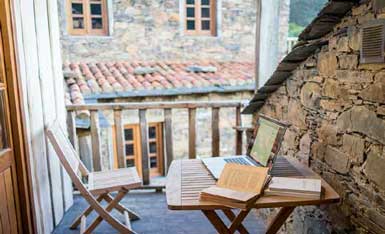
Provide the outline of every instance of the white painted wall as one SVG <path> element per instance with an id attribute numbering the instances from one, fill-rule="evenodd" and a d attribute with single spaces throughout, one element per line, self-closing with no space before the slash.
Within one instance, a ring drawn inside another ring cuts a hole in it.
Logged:
<path id="1" fill-rule="evenodd" d="M 280 14 L 280 0 L 260 0 L 262 4 L 261 26 L 260 43 L 260 55 L 259 78 L 259 87 L 262 87 L 272 74 L 276 68 L 278 64 L 279 60 L 279 38 L 280 20 L 279 22 Z"/>
<path id="2" fill-rule="evenodd" d="M 23 93 L 23 104 L 27 134 L 27 141 L 31 163 L 33 190 L 38 233 L 51 233 L 55 225 L 59 223 L 64 213 L 73 203 L 72 186 L 68 176 L 61 166 L 56 155 L 48 142 L 44 132 L 45 127 L 58 118 L 63 128 L 66 129 L 66 115 L 64 97 L 64 90 L 61 65 L 58 16 L 57 7 L 57 1 L 49 0 L 14 0 L 13 5 L 16 36 L 16 44 L 19 67 L 19 71 Z"/>

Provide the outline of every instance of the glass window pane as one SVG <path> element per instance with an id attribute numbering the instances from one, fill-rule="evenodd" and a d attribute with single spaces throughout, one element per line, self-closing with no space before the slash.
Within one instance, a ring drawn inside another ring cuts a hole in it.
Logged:
<path id="1" fill-rule="evenodd" d="M 150 168 L 157 168 L 157 158 L 155 157 L 151 157 L 150 160 Z"/>
<path id="2" fill-rule="evenodd" d="M 195 4 L 195 0 L 186 0 L 186 4 Z"/>
<path id="3" fill-rule="evenodd" d="M 126 129 L 124 130 L 125 140 L 128 141 L 132 141 L 133 139 L 133 129 Z"/>
<path id="4" fill-rule="evenodd" d="M 210 21 L 206 20 L 202 21 L 202 30 L 210 30 Z"/>
<path id="5" fill-rule="evenodd" d="M 201 11 L 201 15 L 202 17 L 206 17 L 209 18 L 210 16 L 210 8 L 202 8 Z"/>
<path id="6" fill-rule="evenodd" d="M 103 27 L 102 18 L 92 18 L 92 28 L 95 29 L 102 29 Z"/>
<path id="7" fill-rule="evenodd" d="M 79 3 L 72 3 L 72 14 L 83 14 L 83 4 Z"/>
<path id="8" fill-rule="evenodd" d="M 156 153 L 157 151 L 156 142 L 151 142 L 149 145 L 149 149 L 150 153 Z"/>
<path id="9" fill-rule="evenodd" d="M 126 144 L 125 146 L 126 156 L 130 156 L 134 155 L 134 148 L 133 144 Z"/>
<path id="10" fill-rule="evenodd" d="M 91 15 L 101 15 L 102 13 L 102 9 L 101 4 L 91 4 Z"/>
<path id="11" fill-rule="evenodd" d="M 201 5 L 210 5 L 210 0 L 201 0 Z"/>
<path id="12" fill-rule="evenodd" d="M 134 167 L 135 166 L 135 162 L 134 159 L 127 159 L 126 161 L 127 167 Z"/>
<path id="13" fill-rule="evenodd" d="M 6 121 L 5 117 L 6 113 L 5 105 L 4 92 L 2 91 L 0 91 L 0 149 L 3 149 L 8 148 L 8 142 L 6 128 Z"/>
<path id="14" fill-rule="evenodd" d="M 187 17 L 195 17 L 195 8 L 188 7 L 187 10 Z"/>
<path id="15" fill-rule="evenodd" d="M 187 20 L 187 30 L 195 30 L 195 21 L 193 20 Z"/>
<path id="16" fill-rule="evenodd" d="M 156 127 L 149 127 L 149 133 L 148 131 L 149 135 L 150 140 L 151 139 L 155 139 L 156 137 Z"/>
<path id="17" fill-rule="evenodd" d="M 84 29 L 84 18 L 82 17 L 74 17 L 73 20 L 73 28 L 76 29 Z"/>

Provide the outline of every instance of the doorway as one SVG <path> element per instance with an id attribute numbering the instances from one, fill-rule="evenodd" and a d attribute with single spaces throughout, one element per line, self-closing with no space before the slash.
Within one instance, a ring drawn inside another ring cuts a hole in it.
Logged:
<path id="1" fill-rule="evenodd" d="M 24 142 L 24 133 L 22 117 L 21 94 L 17 72 L 12 19 L 11 8 L 11 0 L 2 0 L 0 3 L 0 202 L 0 233 L 34 233 L 35 231 L 31 194 L 29 176 L 27 163 L 28 163 Z"/>

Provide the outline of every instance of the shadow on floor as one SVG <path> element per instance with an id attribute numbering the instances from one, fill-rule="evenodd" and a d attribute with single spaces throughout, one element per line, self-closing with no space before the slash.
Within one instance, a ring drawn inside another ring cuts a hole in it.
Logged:
<path id="1" fill-rule="evenodd" d="M 139 234 L 215 234 L 216 232 L 212 226 L 200 211 L 171 211 L 167 209 L 166 198 L 163 192 L 156 193 L 152 191 L 132 191 L 123 199 L 122 204 L 131 209 L 140 215 L 142 219 L 137 221 L 132 222 L 133 229 Z M 65 215 L 61 223 L 56 228 L 53 233 L 56 234 L 66 234 L 79 233 L 79 229 L 75 230 L 70 230 L 69 227 L 74 218 L 78 216 L 87 206 L 87 204 L 81 196 L 74 196 L 74 204 Z M 249 230 L 250 234 L 261 234 L 265 232 L 265 227 L 261 220 L 257 219 L 254 213 L 250 213 L 244 222 L 245 227 Z M 96 229 L 95 234 L 103 234 L 118 233 L 110 225 L 104 222 Z M 123 218 L 120 213 L 114 212 L 115 218 L 116 216 L 122 222 Z M 89 224 L 95 216 L 94 212 L 87 220 Z"/>

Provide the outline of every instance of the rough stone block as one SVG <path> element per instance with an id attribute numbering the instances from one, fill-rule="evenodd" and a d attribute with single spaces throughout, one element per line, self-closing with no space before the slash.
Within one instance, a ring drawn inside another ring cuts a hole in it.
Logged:
<path id="1" fill-rule="evenodd" d="M 349 83 L 349 84 L 354 83 L 360 83 L 360 84 L 364 83 L 368 83 L 373 81 L 373 75 L 371 72 L 363 71 L 359 71 L 343 70 L 339 70 L 335 73 L 337 74 L 337 78 L 340 82 Z"/>
<path id="2" fill-rule="evenodd" d="M 319 74 L 321 75 L 331 77 L 336 75 L 336 72 L 338 64 L 336 53 L 332 52 L 327 52 L 325 53 L 320 53 L 318 59 L 318 65 L 317 63 Z"/>
<path id="3" fill-rule="evenodd" d="M 343 98 L 345 101 L 348 97 L 348 90 L 340 84 L 341 83 L 336 80 L 332 79 L 327 79 L 324 84 L 323 89 L 323 93 L 322 91 L 323 96 L 326 96 L 332 98 Z"/>
<path id="4" fill-rule="evenodd" d="M 315 109 L 319 108 L 319 104 L 321 95 L 321 88 L 319 85 L 319 84 L 312 82 L 308 82 L 302 87 L 301 92 L 301 103 L 306 107 L 311 109 Z"/>
<path id="5" fill-rule="evenodd" d="M 320 103 L 321 108 L 328 111 L 339 111 L 339 112 L 349 107 L 350 107 L 351 103 L 347 102 L 343 102 L 342 100 L 321 100 Z"/>
<path id="6" fill-rule="evenodd" d="M 340 52 L 349 52 L 350 50 L 349 45 L 349 41 L 348 37 L 342 37 L 338 39 L 337 44 L 337 51 Z"/>
<path id="7" fill-rule="evenodd" d="M 342 174 L 345 174 L 349 172 L 349 159 L 347 155 L 341 151 L 333 147 L 329 146 L 327 146 L 324 158 L 327 164 L 336 171 Z"/>
<path id="8" fill-rule="evenodd" d="M 359 51 L 361 46 L 362 36 L 359 29 L 356 27 L 349 27 L 348 32 L 349 43 L 349 47 L 354 51 Z"/>
<path id="9" fill-rule="evenodd" d="M 305 136 L 304 134 L 300 140 L 299 149 L 300 149 L 298 153 L 297 152 L 297 156 L 300 160 L 302 162 L 308 165 L 310 156 L 311 144 L 312 139 L 311 138 L 310 133 L 306 133 Z"/>
<path id="10" fill-rule="evenodd" d="M 348 69 L 353 70 L 351 69 L 356 69 L 358 65 L 358 55 L 353 54 L 349 55 L 344 54 L 339 56 L 338 55 L 339 65 L 340 69 Z"/>
<path id="11" fill-rule="evenodd" d="M 383 106 L 378 106 L 377 109 L 377 113 L 378 115 L 382 115 L 385 116 L 385 105 Z"/>
<path id="12" fill-rule="evenodd" d="M 304 110 L 303 110 L 299 101 L 297 100 L 292 99 L 289 101 L 288 112 L 288 118 L 289 122 L 293 124 L 294 126 L 299 128 L 301 129 L 305 129 L 306 127 L 306 114 Z"/>
<path id="13" fill-rule="evenodd" d="M 377 117 L 376 113 L 363 106 L 355 106 L 347 111 L 341 114 L 337 120 L 338 131 L 359 132 L 367 136 L 380 142 L 385 145 L 385 121 Z"/>
<path id="14" fill-rule="evenodd" d="M 377 74 L 375 78 L 375 82 L 364 89 L 359 95 L 362 99 L 378 103 L 385 103 L 385 75 L 382 71 L 381 73 Z"/>
<path id="15" fill-rule="evenodd" d="M 360 163 L 362 163 L 364 159 L 364 155 L 365 143 L 364 139 L 361 138 L 357 136 L 346 134 L 344 134 L 343 139 L 343 149 L 349 156 L 351 160 Z"/>
<path id="16" fill-rule="evenodd" d="M 337 142 L 337 129 L 335 125 L 329 124 L 325 122 L 321 126 L 317 131 L 318 137 L 322 142 L 326 144 L 330 144 L 335 145 Z"/>
<path id="17" fill-rule="evenodd" d="M 385 190 L 385 157 L 379 148 L 380 147 L 371 147 L 371 149 L 368 155 L 366 164 L 365 169 L 365 173 L 371 181 L 374 181 L 381 189 Z"/>

